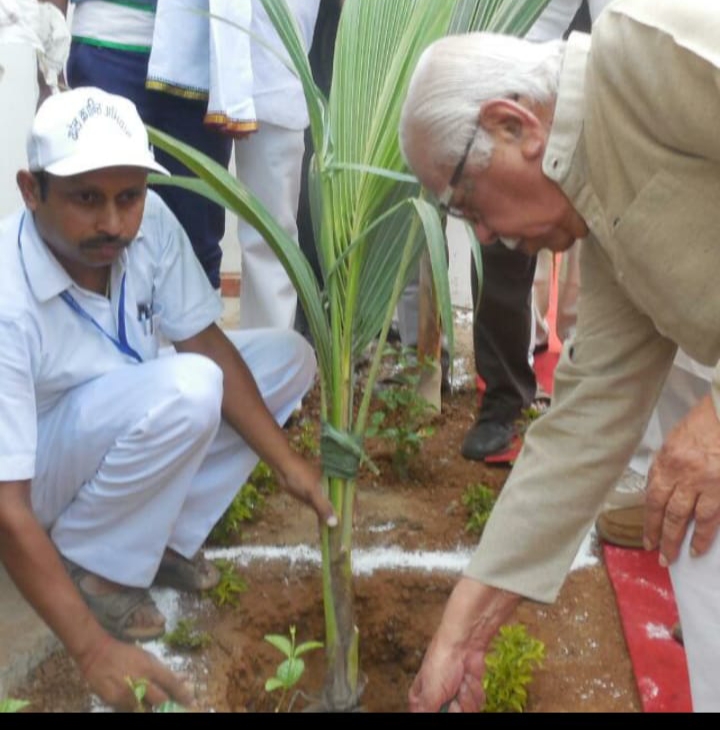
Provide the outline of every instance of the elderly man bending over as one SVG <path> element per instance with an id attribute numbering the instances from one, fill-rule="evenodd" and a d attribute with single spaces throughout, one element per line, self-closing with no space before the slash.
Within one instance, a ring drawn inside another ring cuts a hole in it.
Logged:
<path id="1" fill-rule="evenodd" d="M 567 343 L 557 368 L 552 408 L 531 429 L 470 565 L 454 589 L 409 696 L 413 710 L 475 710 L 483 704 L 484 658 L 489 642 L 523 597 L 546 602 L 555 600 L 570 565 L 599 508 L 630 459 L 644 431 L 678 347 L 703 364 L 716 366 L 720 353 L 720 298 L 718 294 L 720 207 L 719 65 L 720 5 L 699 0 L 617 0 L 600 15 L 591 37 L 573 33 L 567 42 L 536 43 L 507 36 L 477 34 L 441 39 L 424 53 L 413 76 L 401 120 L 401 140 L 408 163 L 442 207 L 470 221 L 483 245 L 499 239 L 530 254 L 544 248 L 561 252 L 583 237 L 580 296 L 576 338 Z M 667 438 L 649 473 L 644 547 L 659 550 L 659 562 L 670 567 L 684 633 L 695 711 L 720 710 L 720 545 L 714 539 L 720 518 L 720 423 L 717 369 L 711 394 L 699 400 Z"/>

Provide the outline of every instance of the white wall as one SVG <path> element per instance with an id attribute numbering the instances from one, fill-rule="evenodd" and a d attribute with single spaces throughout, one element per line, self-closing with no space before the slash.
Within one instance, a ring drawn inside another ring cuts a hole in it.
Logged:
<path id="1" fill-rule="evenodd" d="M 28 45 L 15 43 L 0 43 L 0 65 L 4 69 L 0 84 L 0 109 L 2 113 L 2 134 L 0 138 L 0 219 L 12 213 L 22 205 L 22 199 L 15 181 L 18 169 L 27 169 L 27 136 L 34 116 L 37 97 L 37 70 L 35 50 Z"/>

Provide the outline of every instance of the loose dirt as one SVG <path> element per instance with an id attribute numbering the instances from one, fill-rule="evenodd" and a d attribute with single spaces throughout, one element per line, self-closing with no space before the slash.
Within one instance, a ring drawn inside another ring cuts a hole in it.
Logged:
<path id="1" fill-rule="evenodd" d="M 184 596 L 176 606 L 178 617 L 190 618 L 213 638 L 209 647 L 186 657 L 172 657 L 194 678 L 198 691 L 197 710 L 220 712 L 274 712 L 281 695 L 263 689 L 283 657 L 263 639 L 266 634 L 288 634 L 290 625 L 297 627 L 297 642 L 325 638 L 320 569 L 313 562 L 258 559 L 238 565 L 237 570 L 248 586 L 235 606 L 216 607 L 211 601 Z M 461 500 L 469 485 L 483 483 L 499 493 L 510 471 L 508 466 L 491 466 L 462 459 L 459 450 L 464 433 L 474 420 L 477 398 L 472 377 L 444 397 L 442 413 L 434 419 L 434 433 L 425 440 L 405 479 L 393 470 L 387 445 L 370 442 L 368 448 L 381 473 L 375 476 L 365 471 L 359 482 L 355 535 L 356 554 L 383 549 L 464 555 L 475 547 L 478 538 L 466 530 L 469 515 Z M 528 690 L 527 712 L 641 712 L 641 706 L 612 590 L 597 546 L 591 544 L 586 565 L 571 572 L 555 605 L 523 603 L 514 620 L 525 624 L 530 635 L 544 642 L 546 655 L 542 667 L 536 671 Z M 459 571 L 381 567 L 355 577 L 357 623 L 360 633 L 360 662 L 367 681 L 362 700 L 363 709 L 373 713 L 406 711 L 407 693 Z M 61 651 L 43 663 L 14 695 L 29 700 L 35 712 L 84 711 L 99 708 L 72 663 Z M 271 493 L 257 521 L 245 528 L 237 544 L 247 547 L 308 546 L 317 548 L 318 531 L 314 515 L 280 492 Z M 281 710 L 301 711 L 316 700 L 324 679 L 324 654 L 319 651 L 304 655 L 308 666 L 294 695 L 285 699 Z M 456 370 L 472 372 L 467 336 L 460 333 Z M 307 399 L 301 418 L 311 420 L 317 416 L 317 392 Z M 297 438 L 298 424 L 289 433 Z"/>

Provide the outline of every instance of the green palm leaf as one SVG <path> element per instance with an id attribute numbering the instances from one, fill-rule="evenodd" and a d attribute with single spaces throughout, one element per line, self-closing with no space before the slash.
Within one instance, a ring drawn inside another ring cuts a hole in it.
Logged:
<path id="1" fill-rule="evenodd" d="M 305 311 L 318 354 L 322 416 L 328 441 L 342 449 L 343 477 L 328 477 L 328 492 L 341 522 L 336 530 L 321 529 L 328 679 L 323 695 L 330 710 L 352 709 L 359 700 L 358 632 L 353 617 L 351 547 L 355 484 L 351 463 L 362 461 L 362 442 L 372 388 L 395 304 L 425 249 L 429 252 L 442 325 L 452 345 L 452 322 L 445 235 L 437 209 L 427 201 L 402 160 L 398 138 L 398 125 L 406 88 L 420 54 L 432 41 L 446 34 L 484 29 L 523 35 L 544 8 L 548 0 L 345 0 L 336 42 L 332 88 L 327 101 L 315 84 L 297 27 L 285 0 L 261 0 L 283 42 L 303 84 L 309 111 L 314 153 L 309 173 L 309 191 L 322 279 L 319 286 L 304 255 L 252 195 L 225 170 L 200 153 L 151 128 L 151 141 L 180 159 L 198 178 L 153 179 L 194 189 L 243 217 L 259 230 L 288 271 Z M 354 360 L 378 334 L 378 345 L 359 408 L 355 408 Z M 479 264 L 479 246 L 472 238 L 473 254 Z"/>

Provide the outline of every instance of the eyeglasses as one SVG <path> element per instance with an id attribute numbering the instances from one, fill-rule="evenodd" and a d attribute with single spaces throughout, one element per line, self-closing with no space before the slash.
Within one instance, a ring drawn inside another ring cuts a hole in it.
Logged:
<path id="1" fill-rule="evenodd" d="M 467 144 L 463 154 L 456 166 L 445 189 L 438 199 L 438 208 L 444 213 L 449 216 L 468 221 L 471 224 L 482 223 L 482 221 L 477 213 L 449 205 L 450 202 L 460 181 L 469 157 L 469 154 L 475 140 L 480 124 L 479 119 Z M 521 239 L 517 238 L 499 237 L 496 239 L 502 242 L 508 249 L 514 250 L 519 246 Z M 510 97 L 517 101 L 517 94 Z"/>
<path id="2" fill-rule="evenodd" d="M 467 217 L 461 209 L 449 205 L 451 199 L 460 181 L 480 125 L 479 119 L 467 144 L 463 154 L 456 166 L 445 189 L 438 199 L 438 206 L 441 211 L 453 217 L 462 218 Z"/>

